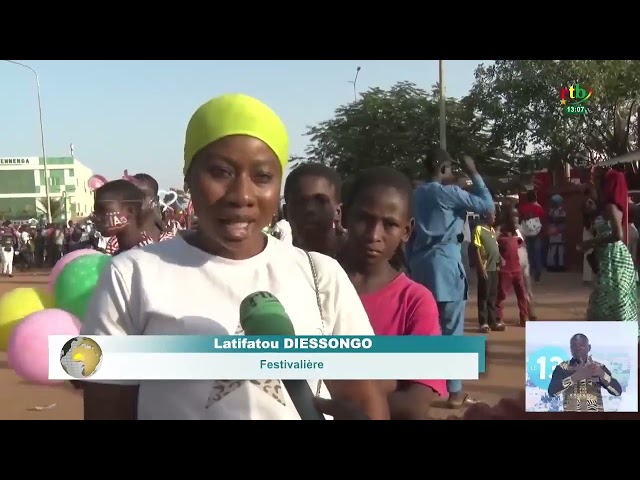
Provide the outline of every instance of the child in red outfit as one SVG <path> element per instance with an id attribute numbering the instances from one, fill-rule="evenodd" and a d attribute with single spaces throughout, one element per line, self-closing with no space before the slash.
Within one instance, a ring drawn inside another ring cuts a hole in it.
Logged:
<path id="1" fill-rule="evenodd" d="M 498 276 L 498 291 L 496 308 L 497 320 L 503 323 L 503 318 L 504 302 L 513 287 L 516 296 L 519 312 L 521 327 L 525 323 L 528 317 L 528 299 L 524 283 L 523 273 L 520 264 L 518 250 L 522 244 L 522 240 L 517 234 L 517 212 L 512 208 L 508 208 L 505 212 L 505 220 L 499 231 L 498 239 L 498 243 L 501 260 L 501 264 Z"/>

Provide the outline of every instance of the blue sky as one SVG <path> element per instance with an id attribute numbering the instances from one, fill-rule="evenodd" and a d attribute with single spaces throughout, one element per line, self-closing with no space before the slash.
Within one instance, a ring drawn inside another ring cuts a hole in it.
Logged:
<path id="1" fill-rule="evenodd" d="M 208 99 L 224 93 L 237 92 L 253 95 L 271 106 L 282 118 L 291 133 L 291 154 L 302 154 L 309 140 L 303 136 L 307 126 L 332 117 L 335 107 L 353 101 L 353 86 L 347 82 L 353 79 L 357 66 L 362 66 L 357 85 L 359 92 L 375 86 L 386 88 L 399 81 L 411 81 L 428 90 L 438 80 L 438 60 L 397 61 L 350 60 L 330 61 L 295 60 L 279 61 L 55 61 L 17 60 L 33 67 L 40 76 L 47 156 L 64 156 L 69 154 L 69 144 L 74 143 L 76 157 L 95 171 L 110 179 L 120 177 L 125 168 L 131 173 L 142 172 L 154 175 L 163 187 L 182 186 L 181 170 L 184 130 L 192 112 Z M 0 157 L 41 155 L 34 74 L 23 68 L 0 60 Z M 473 71 L 479 63 L 491 63 L 491 60 L 446 61 L 445 76 L 448 96 L 458 97 L 465 94 L 473 83 Z"/>

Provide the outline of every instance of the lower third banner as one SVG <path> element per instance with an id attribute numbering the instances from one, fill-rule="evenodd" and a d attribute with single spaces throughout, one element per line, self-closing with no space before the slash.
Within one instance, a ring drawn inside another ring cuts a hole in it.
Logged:
<path id="1" fill-rule="evenodd" d="M 229 379 L 324 379 L 329 380 L 352 379 L 459 379 L 463 380 L 478 379 L 480 373 L 485 371 L 486 337 L 416 336 L 297 336 L 293 337 L 273 336 L 255 337 L 237 336 L 91 336 L 83 337 L 49 336 L 49 378 L 57 380 L 83 379 L 96 381 L 137 380 L 206 380 Z"/>

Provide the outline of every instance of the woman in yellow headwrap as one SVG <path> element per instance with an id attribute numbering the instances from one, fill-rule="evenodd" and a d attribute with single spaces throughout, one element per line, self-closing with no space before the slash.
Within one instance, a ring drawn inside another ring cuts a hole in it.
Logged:
<path id="1" fill-rule="evenodd" d="M 243 333 L 239 320 L 240 303 L 254 292 L 269 291 L 281 301 L 297 335 L 372 335 L 372 329 L 358 296 L 342 268 L 331 258 L 315 253 L 309 254 L 262 232 L 278 208 L 282 176 L 288 160 L 288 136 L 284 124 L 271 109 L 259 101 L 245 95 L 233 94 L 214 98 L 197 109 L 188 124 L 185 141 L 184 172 L 199 225 L 192 234 L 125 253 L 115 258 L 108 271 L 102 277 L 83 325 L 83 335 L 230 335 Z M 296 419 L 300 417 L 287 391 L 278 380 L 228 381 L 143 381 L 117 385 L 92 382 L 85 386 L 85 419 Z M 373 418 L 389 418 L 386 401 L 373 382 L 329 382 L 332 396 L 354 401 Z M 325 382 L 310 379 L 309 384 L 317 396 L 329 397 Z M 325 412 L 340 416 L 336 403 L 320 403 Z M 179 300 L 174 294 L 177 283 L 183 287 Z M 312 378 L 322 377 L 322 371 L 310 372 Z"/>

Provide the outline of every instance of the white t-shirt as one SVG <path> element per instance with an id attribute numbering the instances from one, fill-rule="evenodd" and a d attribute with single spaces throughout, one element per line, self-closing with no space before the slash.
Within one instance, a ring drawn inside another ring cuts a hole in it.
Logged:
<path id="1" fill-rule="evenodd" d="M 279 221 L 274 226 L 279 229 L 280 233 L 280 240 L 292 245 L 292 230 L 290 225 L 287 220 L 284 219 Z"/>
<path id="2" fill-rule="evenodd" d="M 318 276 L 324 323 L 319 312 L 310 264 L 304 251 L 267 235 L 268 241 L 265 251 L 247 260 L 232 260 L 210 255 L 189 245 L 180 237 L 125 252 L 115 257 L 100 279 L 82 326 L 82 335 L 217 335 L 243 334 L 239 324 L 239 305 L 245 297 L 257 291 L 270 291 L 280 300 L 288 314 L 298 335 L 373 335 L 373 331 L 361 302 L 346 273 L 334 259 L 317 253 L 311 253 Z M 138 419 L 187 419 L 200 420 L 241 419 L 296 419 L 300 418 L 284 388 L 277 382 L 263 380 L 256 384 L 244 381 L 155 381 L 104 383 L 139 384 Z M 330 398 L 329 393 L 323 383 L 320 396 Z M 315 394 L 318 380 L 308 380 Z M 176 285 L 182 286 L 177 295 Z"/>
<path id="3" fill-rule="evenodd" d="M 469 220 L 469 214 L 467 214 L 463 227 L 463 241 L 466 242 L 470 243 L 471 241 L 471 234 Z"/>
<path id="4" fill-rule="evenodd" d="M 528 253 L 526 248 L 525 239 L 519 228 L 516 228 L 516 233 L 518 237 L 522 240 L 522 243 L 518 249 L 518 253 L 520 266 L 524 269 L 525 267 L 529 265 Z"/>
<path id="5" fill-rule="evenodd" d="M 98 248 L 104 250 L 105 250 L 109 241 L 111 237 L 105 237 L 101 234 L 98 231 Z"/>

